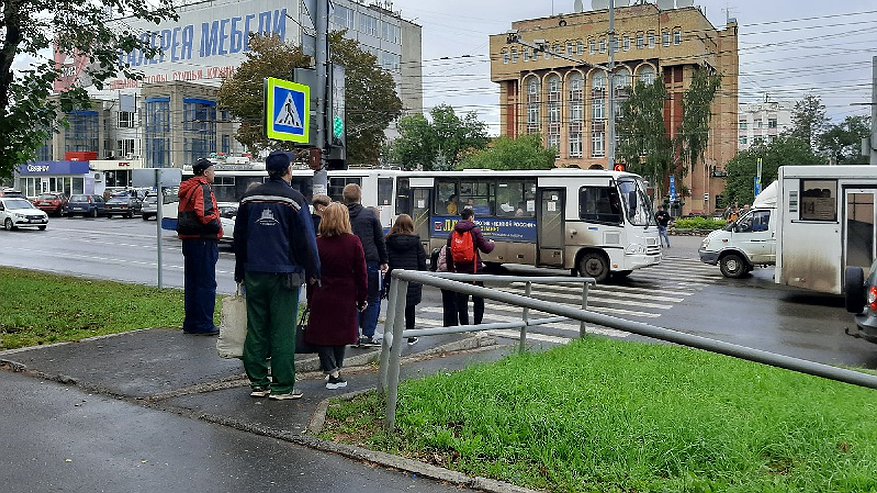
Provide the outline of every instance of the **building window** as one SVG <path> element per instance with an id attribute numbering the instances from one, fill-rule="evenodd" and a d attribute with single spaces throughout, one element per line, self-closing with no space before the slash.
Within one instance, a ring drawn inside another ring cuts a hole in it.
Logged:
<path id="1" fill-rule="evenodd" d="M 522 61 L 523 62 L 528 62 L 530 57 L 530 55 L 529 48 L 523 48 L 521 53 Z"/>
<path id="2" fill-rule="evenodd" d="M 585 50 L 584 46 L 584 42 L 582 40 L 578 40 L 577 45 L 577 54 L 580 56 L 584 55 Z"/>
<path id="3" fill-rule="evenodd" d="M 630 51 L 631 47 L 631 37 L 628 35 L 624 35 L 623 40 L 623 50 L 626 51 Z"/>
<path id="4" fill-rule="evenodd" d="M 508 64 L 510 60 L 509 52 L 505 49 L 503 49 L 502 52 L 503 62 L 504 64 Z"/>
<path id="5" fill-rule="evenodd" d="M 336 27 L 343 29 L 351 30 L 355 30 L 355 12 L 351 9 L 335 4 L 333 20 Z"/>
<path id="6" fill-rule="evenodd" d="M 549 118 L 548 137 L 548 146 L 556 150 L 559 149 L 560 139 L 562 86 L 560 77 L 557 75 L 550 75 L 547 80 L 548 88 L 548 114 Z"/>
<path id="7" fill-rule="evenodd" d="M 514 48 L 511 48 L 511 63 L 515 64 L 518 63 L 519 58 L 518 57 L 518 51 L 516 47 L 512 47 Z"/>
<path id="8" fill-rule="evenodd" d="M 744 146 L 748 144 L 748 140 L 746 136 L 741 136 L 739 140 L 741 145 L 745 145 Z"/>
<path id="9" fill-rule="evenodd" d="M 134 112 L 127 112 L 119 111 L 118 114 L 118 124 L 119 128 L 134 128 Z"/>
<path id="10" fill-rule="evenodd" d="M 605 157 L 605 136 L 604 132 L 595 130 L 592 135 L 592 157 Z"/>
<path id="11" fill-rule="evenodd" d="M 755 121 L 756 127 L 754 128 L 761 129 L 763 128 L 763 120 L 760 118 Z"/>
<path id="12" fill-rule="evenodd" d="M 119 139 L 116 146 L 118 154 L 118 159 L 132 159 L 135 153 L 135 139 Z"/>
<path id="13" fill-rule="evenodd" d="M 97 111 L 73 111 L 67 115 L 69 126 L 65 133 L 65 152 L 99 152 L 99 135 L 100 131 L 99 120 L 99 115 Z"/>
<path id="14" fill-rule="evenodd" d="M 674 31 L 674 44 L 679 46 L 682 42 L 682 33 L 681 28 L 676 28 Z"/>
<path id="15" fill-rule="evenodd" d="M 648 34 L 648 45 L 649 49 L 654 49 L 656 46 L 656 35 L 654 31 L 649 31 Z"/>
<path id="16" fill-rule="evenodd" d="M 606 47 L 606 40 L 605 38 L 601 38 L 599 42 L 599 52 L 601 53 L 605 53 L 607 48 Z"/>
<path id="17" fill-rule="evenodd" d="M 227 155 L 231 153 L 231 140 L 230 135 L 222 135 L 221 148 L 221 152 L 225 153 Z"/>
<path id="18" fill-rule="evenodd" d="M 637 32 L 636 43 L 636 48 L 639 49 L 644 49 L 645 43 L 645 36 L 643 32 L 639 32 L 638 34 Z"/>
<path id="19" fill-rule="evenodd" d="M 569 127 L 568 131 L 569 139 L 569 148 L 568 153 L 570 158 L 581 158 L 583 155 L 582 131 L 584 120 L 584 85 L 582 76 L 577 73 L 573 73 L 569 80 L 569 90 L 568 94 L 569 102 Z"/>
<path id="20" fill-rule="evenodd" d="M 184 158 L 186 163 L 193 163 L 199 159 L 216 152 L 216 101 L 194 98 L 185 98 L 183 102 L 185 118 L 183 124 Z"/>
<path id="21" fill-rule="evenodd" d="M 777 127 L 777 119 L 775 118 L 769 118 L 768 121 L 768 128 L 771 129 L 776 129 Z"/>
<path id="22" fill-rule="evenodd" d="M 359 32 L 370 35 L 375 37 L 379 37 L 379 26 L 378 28 L 379 20 L 372 16 L 365 13 L 360 13 L 359 20 Z"/>
<path id="23" fill-rule="evenodd" d="M 666 30 L 662 31 L 662 46 L 665 47 L 669 47 L 671 44 L 671 39 L 669 30 Z"/>
<path id="24" fill-rule="evenodd" d="M 527 134 L 538 134 L 540 130 L 540 108 L 541 100 L 540 95 L 541 89 L 541 85 L 537 77 L 530 77 L 527 86 L 527 106 L 528 110 L 527 123 Z"/>
<path id="25" fill-rule="evenodd" d="M 146 167 L 167 167 L 171 165 L 170 156 L 170 98 L 165 97 L 161 98 L 146 99 Z"/>
<path id="26" fill-rule="evenodd" d="M 743 120 L 740 120 L 739 123 L 739 129 L 742 130 L 746 130 L 748 127 L 747 121 Z"/>
<path id="27" fill-rule="evenodd" d="M 656 77 L 656 73 L 654 68 L 650 66 L 643 66 L 639 71 L 639 79 L 643 84 L 647 85 L 651 85 L 655 81 Z"/>
<path id="28" fill-rule="evenodd" d="M 594 38 L 590 38 L 589 41 L 589 51 L 591 55 L 596 54 L 597 50 L 596 49 L 596 42 Z"/>
<path id="29" fill-rule="evenodd" d="M 575 46 L 573 42 L 569 40 L 566 44 L 566 52 L 567 56 L 573 56 L 575 53 Z"/>

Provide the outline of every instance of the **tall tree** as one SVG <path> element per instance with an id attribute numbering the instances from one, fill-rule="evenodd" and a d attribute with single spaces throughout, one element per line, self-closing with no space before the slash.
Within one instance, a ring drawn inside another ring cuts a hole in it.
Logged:
<path id="1" fill-rule="evenodd" d="M 504 136 L 495 139 L 489 148 L 475 152 L 463 159 L 461 165 L 462 169 L 473 168 L 481 168 L 499 170 L 528 170 L 550 169 L 555 167 L 556 152 L 552 149 L 545 148 L 539 135 L 526 135 L 515 139 Z"/>
<path id="2" fill-rule="evenodd" d="M 401 114 L 402 104 L 395 92 L 395 84 L 390 74 L 378 67 L 376 57 L 363 51 L 356 41 L 345 39 L 342 32 L 333 32 L 329 37 L 333 60 L 346 67 L 346 100 L 347 162 L 374 164 L 378 162 L 381 146 L 385 139 L 384 130 Z M 271 149 L 293 149 L 295 144 L 270 140 L 265 135 L 263 109 L 263 80 L 268 77 L 289 79 L 294 68 L 311 66 L 311 58 L 304 55 L 300 47 L 285 43 L 277 37 L 253 36 L 250 41 L 251 50 L 235 74 L 224 81 L 219 92 L 219 106 L 231 111 L 241 125 L 235 138 L 254 152 Z"/>
<path id="3" fill-rule="evenodd" d="M 801 140 L 809 145 L 815 150 L 818 146 L 818 139 L 824 130 L 828 120 L 825 113 L 825 107 L 818 95 L 808 94 L 801 100 L 796 103 L 792 111 L 792 126 L 790 133 L 792 136 Z"/>
<path id="4" fill-rule="evenodd" d="M 721 77 L 702 67 L 694 71 L 691 83 L 683 98 L 683 113 L 681 130 L 677 136 L 677 145 L 683 165 L 682 172 L 687 173 L 698 161 L 702 160 L 709 142 L 709 131 L 712 112 L 712 103 L 721 85 Z"/>
<path id="5" fill-rule="evenodd" d="M 104 82 L 122 72 L 126 78 L 137 79 L 140 75 L 128 65 L 120 66 L 119 54 L 138 49 L 151 59 L 158 52 L 147 41 L 139 39 L 140 32 L 115 29 L 107 22 L 111 14 L 130 16 L 158 24 L 163 19 L 177 19 L 173 0 L 104 0 L 96 2 L 84 2 L 72 0 L 2 0 L 2 19 L 0 23 L 0 127 L 0 176 L 9 176 L 15 166 L 33 159 L 36 152 L 58 125 L 57 114 L 88 106 L 88 93 L 80 86 L 59 94 L 57 98 L 52 98 L 53 83 L 62 79 L 65 68 L 46 55 L 56 48 L 60 53 L 88 59 L 87 75 L 99 90 Z M 17 71 L 13 66 L 15 61 L 22 63 Z"/>
<path id="6" fill-rule="evenodd" d="M 456 168 L 467 153 L 485 148 L 489 140 L 486 129 L 486 124 L 478 120 L 475 112 L 470 112 L 460 118 L 450 105 L 438 105 L 430 111 L 431 121 L 421 115 L 416 115 L 401 119 L 399 126 L 400 135 L 393 144 L 392 159 L 399 162 L 405 169 L 414 169 L 419 167 L 425 170 L 446 170 Z"/>
<path id="7" fill-rule="evenodd" d="M 670 175 L 675 172 L 674 151 L 673 143 L 669 137 L 664 120 L 664 110 L 667 93 L 664 84 L 657 80 L 649 85 L 639 81 L 630 97 L 622 105 L 621 115 L 616 125 L 620 141 L 617 153 L 620 160 L 624 162 L 629 170 L 651 179 L 663 195 L 665 183 Z"/>
<path id="8" fill-rule="evenodd" d="M 764 188 L 777 178 L 777 171 L 780 166 L 787 165 L 809 165 L 824 164 L 824 159 L 813 152 L 809 145 L 797 138 L 789 135 L 783 135 L 768 143 L 762 143 L 740 152 L 726 166 L 727 175 L 725 193 L 728 203 L 738 202 L 742 204 L 751 204 L 754 198 L 754 181 L 757 171 L 757 161 L 760 157 L 763 163 L 762 178 L 762 184 Z"/>
<path id="9" fill-rule="evenodd" d="M 861 154 L 861 145 L 862 139 L 870 135 L 870 116 L 848 116 L 839 124 L 831 124 L 817 139 L 820 152 L 838 164 L 869 164 L 869 157 Z"/>

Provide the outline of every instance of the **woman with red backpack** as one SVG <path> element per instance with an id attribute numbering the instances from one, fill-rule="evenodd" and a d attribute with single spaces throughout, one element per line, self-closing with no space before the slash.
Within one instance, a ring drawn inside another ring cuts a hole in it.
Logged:
<path id="1" fill-rule="evenodd" d="M 448 271 L 453 272 L 474 274 L 479 273 L 484 269 L 484 265 L 481 261 L 479 252 L 488 253 L 492 252 L 496 244 L 491 240 L 485 239 L 480 229 L 475 223 L 475 217 L 473 209 L 466 207 L 461 212 L 461 220 L 456 225 L 447 242 L 447 265 Z M 460 325 L 468 325 L 468 303 L 469 295 L 458 293 L 456 302 Z M 484 310 L 484 299 L 473 295 L 474 313 L 474 324 L 482 324 Z M 483 285 L 475 281 L 475 285 Z"/>

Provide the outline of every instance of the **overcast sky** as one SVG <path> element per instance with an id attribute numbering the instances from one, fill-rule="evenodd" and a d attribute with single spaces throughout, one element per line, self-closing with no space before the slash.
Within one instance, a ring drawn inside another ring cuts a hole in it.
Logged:
<path id="1" fill-rule="evenodd" d="M 809 92 L 819 95 L 826 106 L 828 115 L 838 122 L 848 115 L 870 115 L 870 107 L 849 105 L 855 102 L 866 102 L 871 100 L 871 58 L 877 55 L 877 2 L 870 0 L 827 1 L 823 0 L 696 0 L 694 4 L 702 6 L 714 27 L 724 28 L 727 16 L 736 18 L 739 24 L 740 70 L 740 103 L 761 100 L 766 96 L 775 101 L 796 101 Z M 394 0 L 392 9 L 401 10 L 402 16 L 423 26 L 424 102 L 426 109 L 445 102 L 460 111 L 476 111 L 480 119 L 490 124 L 491 134 L 499 132 L 498 85 L 489 81 L 488 36 L 508 31 L 513 21 L 545 16 L 573 11 L 573 0 L 447 0 L 426 2 L 422 0 Z M 587 10 L 591 0 L 584 0 Z"/>

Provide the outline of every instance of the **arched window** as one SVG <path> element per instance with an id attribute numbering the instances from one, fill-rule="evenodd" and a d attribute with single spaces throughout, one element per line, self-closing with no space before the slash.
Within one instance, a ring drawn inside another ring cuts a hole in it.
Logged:
<path id="1" fill-rule="evenodd" d="M 570 158 L 581 158 L 583 155 L 583 141 L 582 137 L 584 121 L 584 81 L 582 75 L 577 72 L 573 72 L 568 79 L 568 89 L 569 125 L 568 129 L 569 141 L 569 148 L 568 153 Z"/>
<path id="2" fill-rule="evenodd" d="M 640 81 L 644 84 L 649 85 L 655 82 L 656 74 L 656 70 L 652 67 L 647 65 L 642 67 L 638 70 L 638 77 Z"/>
<path id="3" fill-rule="evenodd" d="M 559 150 L 560 140 L 561 112 L 562 100 L 562 87 L 561 78 L 556 74 L 550 74 L 546 80 L 548 88 L 548 117 L 549 123 L 547 139 L 548 146 Z"/>
<path id="4" fill-rule="evenodd" d="M 508 64 L 510 60 L 510 58 L 509 53 L 507 49 L 502 49 L 501 52 L 503 58 L 503 62 L 504 64 Z"/>
<path id="5" fill-rule="evenodd" d="M 527 79 L 526 88 L 527 86 L 527 134 L 538 134 L 540 130 L 540 123 L 541 85 L 538 77 L 532 76 Z"/>

